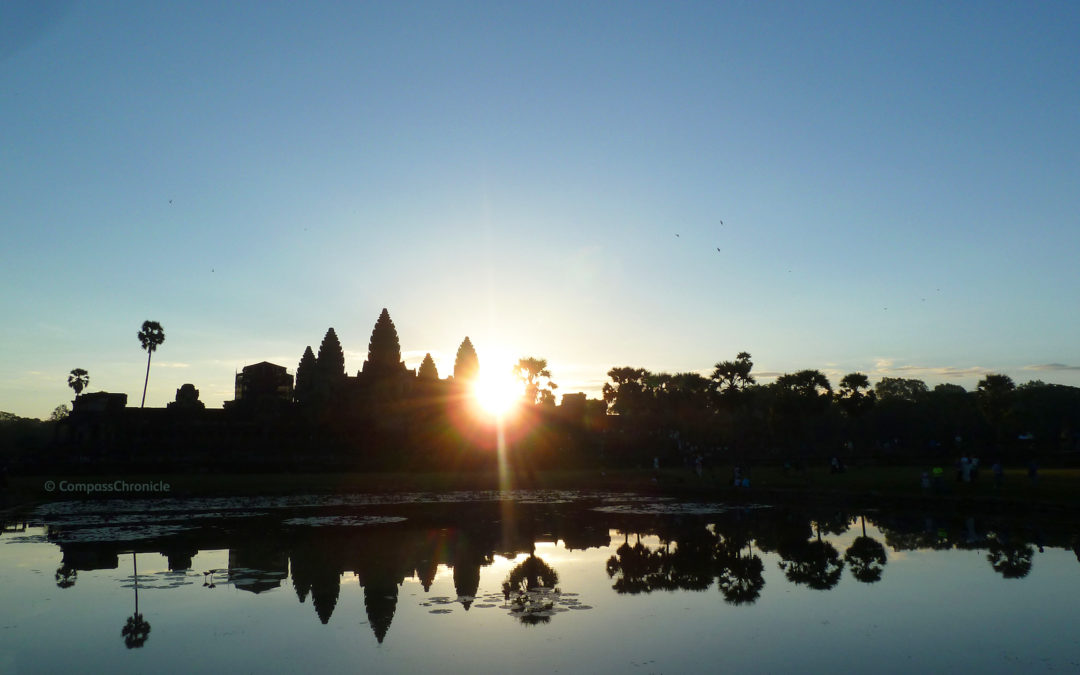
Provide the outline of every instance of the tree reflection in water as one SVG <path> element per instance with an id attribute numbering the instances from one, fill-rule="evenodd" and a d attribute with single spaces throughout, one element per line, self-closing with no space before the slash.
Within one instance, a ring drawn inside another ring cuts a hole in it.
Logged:
<path id="1" fill-rule="evenodd" d="M 839 583 L 844 566 L 837 550 L 829 543 L 822 539 L 819 525 L 816 540 L 793 542 L 781 548 L 779 552 L 782 559 L 779 564 L 787 579 L 794 583 L 807 586 L 815 590 L 830 590 Z"/>
<path id="2" fill-rule="evenodd" d="M 135 598 L 135 607 L 134 614 L 128 618 L 122 630 L 122 635 L 124 639 L 125 645 L 128 649 L 142 647 L 148 639 L 149 633 L 151 629 L 150 625 L 139 611 L 138 606 L 138 583 L 137 560 L 136 555 L 133 551 L 134 588 Z"/>
<path id="3" fill-rule="evenodd" d="M 994 533 L 989 539 L 989 551 L 987 555 L 987 560 L 995 571 L 1002 575 L 1006 579 L 1019 579 L 1027 576 L 1032 568 L 1032 559 L 1035 551 L 1030 545 Z"/>
<path id="4" fill-rule="evenodd" d="M 511 611 L 524 625 L 533 625 L 549 622 L 555 610 L 555 597 L 558 593 L 558 575 L 556 571 L 533 553 L 512 569 L 503 584 L 503 593 L 511 605 Z"/>
<path id="5" fill-rule="evenodd" d="M 717 576 L 718 587 L 726 602 L 733 605 L 753 604 L 759 598 L 765 582 L 763 577 L 764 565 L 760 557 L 753 553 L 751 542 L 747 540 L 745 556 L 741 543 L 731 542 L 726 546 L 718 547 L 717 554 L 718 571 Z M 738 547 L 731 551 L 732 543 Z"/>
<path id="6" fill-rule="evenodd" d="M 636 545 L 630 546 L 628 542 L 629 535 L 626 534 L 623 544 L 618 547 L 616 554 L 610 557 L 605 565 L 609 578 L 616 578 L 612 588 L 619 593 L 634 594 L 650 592 L 654 589 L 652 583 L 661 565 L 659 554 L 650 550 L 640 542 L 640 533 Z"/>
<path id="7" fill-rule="evenodd" d="M 766 566 L 776 560 L 788 582 L 818 590 L 829 590 L 838 586 L 845 565 L 858 583 L 878 583 L 889 560 L 888 550 L 977 550 L 1003 579 L 1018 579 L 1029 576 L 1038 545 L 1080 553 L 1080 540 L 1073 524 L 1032 524 L 1009 517 L 979 518 L 966 514 L 940 514 L 915 510 L 875 513 L 870 532 L 884 541 L 868 536 L 865 515 L 857 519 L 830 506 L 811 513 L 799 507 L 733 508 L 706 514 L 619 514 L 580 509 L 566 516 L 574 506 L 545 506 L 521 521 L 563 540 L 581 542 L 581 548 L 604 547 L 596 566 L 603 564 L 612 590 L 620 595 L 709 589 L 715 578 L 721 601 L 739 607 L 756 603 L 763 594 Z M 525 626 L 547 623 L 556 612 L 589 608 L 558 588 L 559 574 L 536 554 L 534 534 L 525 526 L 503 544 L 504 529 L 485 526 L 484 510 L 473 507 L 457 513 L 441 505 L 438 512 L 421 511 L 422 523 L 387 523 L 365 528 L 285 529 L 270 547 L 266 559 L 278 562 L 286 553 L 296 599 L 303 604 L 310 598 L 319 622 L 325 625 L 348 596 L 341 586 L 344 573 L 354 573 L 361 587 L 369 628 L 381 644 L 401 608 L 402 581 L 413 577 L 427 593 L 441 570 L 451 571 L 456 598 L 432 598 L 432 603 L 492 609 L 501 589 L 507 611 Z M 83 570 L 116 569 L 118 556 L 130 552 L 130 542 L 61 543 L 62 563 L 54 575 L 58 589 L 71 588 Z M 165 537 L 150 550 L 169 552 L 171 566 L 189 566 L 192 555 L 202 549 L 222 547 L 221 531 L 208 529 L 206 533 L 187 534 L 183 540 Z M 140 611 L 138 591 L 157 584 L 144 574 L 140 580 L 133 552 L 135 610 L 122 629 L 125 645 L 132 649 L 146 644 L 151 627 Z M 499 588 L 481 588 L 481 570 L 492 564 L 495 555 L 522 556 Z M 246 520 L 228 526 L 230 560 L 249 550 L 258 533 Z M 834 543 L 853 523 L 860 523 L 861 531 L 841 554 Z M 205 587 L 213 588 L 229 570 L 214 568 L 203 573 Z M 280 574 L 269 562 L 245 568 L 244 575 L 256 578 L 259 571 Z M 608 536 L 614 529 L 624 541 Z"/>
<path id="8" fill-rule="evenodd" d="M 62 589 L 70 588 L 76 583 L 78 574 L 77 571 L 66 565 L 63 565 L 58 568 L 55 574 L 55 578 L 57 586 Z"/>
<path id="9" fill-rule="evenodd" d="M 681 590 L 704 591 L 711 586 L 715 572 L 713 556 L 716 546 L 717 538 L 711 531 L 700 526 L 685 528 L 675 534 L 675 549 L 671 549 L 671 540 L 666 541 L 663 550 L 659 551 L 660 563 L 659 575 L 653 582 L 654 587 L 666 590 Z"/>
<path id="10" fill-rule="evenodd" d="M 864 583 L 873 583 L 879 581 L 882 577 L 884 567 L 887 561 L 886 551 L 884 545 L 866 534 L 865 516 L 861 516 L 862 535 L 856 538 L 850 547 L 846 550 L 844 560 L 850 567 L 853 577 L 857 580 Z"/>

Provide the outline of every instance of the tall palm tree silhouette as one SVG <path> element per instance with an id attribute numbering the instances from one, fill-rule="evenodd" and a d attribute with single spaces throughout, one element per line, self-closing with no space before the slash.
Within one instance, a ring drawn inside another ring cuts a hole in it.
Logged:
<path id="1" fill-rule="evenodd" d="M 146 375 L 144 382 L 144 390 L 140 407 L 144 407 L 148 381 L 152 353 L 165 341 L 165 334 L 163 328 L 159 322 L 147 320 L 143 322 L 142 327 L 138 334 L 142 348 L 148 352 L 148 359 Z"/>

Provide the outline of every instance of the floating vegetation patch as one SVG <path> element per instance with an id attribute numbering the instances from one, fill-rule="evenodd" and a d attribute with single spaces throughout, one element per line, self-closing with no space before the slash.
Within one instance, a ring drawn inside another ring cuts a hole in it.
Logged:
<path id="1" fill-rule="evenodd" d="M 144 499 L 109 499 L 69 500 L 46 503 L 36 507 L 33 514 L 46 520 L 55 520 L 65 516 L 82 516 L 96 514 L 114 519 L 120 514 L 174 514 L 186 517 L 246 517 L 263 513 L 244 513 L 254 510 L 300 509 L 310 507 L 336 507 L 513 501 L 525 504 L 560 504 L 586 500 L 593 501 L 657 501 L 656 497 L 631 493 L 600 493 L 589 491 L 565 490 L 485 490 L 477 491 L 391 493 L 383 494 L 323 494 L 267 496 L 207 497 Z"/>
<path id="2" fill-rule="evenodd" d="M 705 515 L 723 513 L 738 510 L 769 508 L 764 505 L 742 505 L 736 506 L 711 503 L 683 503 L 675 502 L 657 503 L 641 502 L 637 503 L 611 504 L 595 507 L 591 510 L 607 513 L 639 515 Z"/>
<path id="3" fill-rule="evenodd" d="M 522 624 L 531 625 L 549 622 L 553 615 L 575 609 L 592 609 L 592 606 L 584 605 L 560 592 L 558 588 L 537 587 L 525 591 L 521 591 L 509 598 L 510 615 L 518 619 Z"/>
<path id="4" fill-rule="evenodd" d="M 394 516 L 333 515 L 329 516 L 294 517 L 283 521 L 284 525 L 307 527 L 356 527 L 390 523 L 403 522 L 407 518 Z"/>
<path id="5" fill-rule="evenodd" d="M 0 542 L 7 544 L 16 543 L 48 543 L 48 539 L 46 535 L 42 533 L 36 534 L 21 534 L 13 536 L 6 536 L 0 539 Z"/>
<path id="6" fill-rule="evenodd" d="M 189 572 L 165 571 L 138 575 L 137 584 L 134 574 L 121 579 L 120 588 L 130 589 L 137 588 L 141 590 L 157 590 L 172 589 L 191 585 L 202 581 L 203 575 L 195 572 Z"/>
<path id="7" fill-rule="evenodd" d="M 186 522 L 191 520 L 210 519 L 218 520 L 226 517 L 232 519 L 259 517 L 269 515 L 264 511 L 231 511 L 229 512 L 170 512 L 166 514 L 154 513 L 87 514 L 66 516 L 50 519 L 48 523 L 49 527 L 77 527 L 99 525 L 111 526 L 127 524 L 154 523 L 163 524 L 169 522 Z"/>
<path id="8" fill-rule="evenodd" d="M 144 525 L 134 526 L 128 525 L 116 526 L 94 527 L 61 531 L 50 535 L 49 540 L 55 543 L 67 544 L 74 543 L 115 542 L 135 541 L 157 538 L 194 530 L 194 526 L 176 525 Z"/>

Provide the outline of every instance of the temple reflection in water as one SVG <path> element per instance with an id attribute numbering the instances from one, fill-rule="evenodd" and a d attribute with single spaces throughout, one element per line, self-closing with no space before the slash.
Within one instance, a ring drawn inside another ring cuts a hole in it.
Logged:
<path id="1" fill-rule="evenodd" d="M 733 606 L 752 605 L 778 581 L 819 591 L 831 590 L 842 583 L 876 584 L 887 575 L 890 556 L 909 551 L 973 550 L 983 552 L 987 567 L 1004 579 L 1024 578 L 1033 568 L 1036 552 L 1048 547 L 1069 548 L 1080 557 L 1075 530 L 992 518 L 849 512 L 833 508 L 805 511 L 793 509 L 645 503 L 632 500 L 615 509 L 594 500 L 566 500 L 565 495 L 521 501 L 499 500 L 488 495 L 484 500 L 452 503 L 340 504 L 256 504 L 245 510 L 214 509 L 215 504 L 192 501 L 146 512 L 103 513 L 104 505 L 85 502 L 40 515 L 49 541 L 59 544 L 58 588 L 76 588 L 80 573 L 126 568 L 129 558 L 161 554 L 174 578 L 197 580 L 207 589 L 230 588 L 253 594 L 276 592 L 291 584 L 299 603 L 310 603 L 319 622 L 329 625 L 342 598 L 342 582 L 359 584 L 368 623 L 378 643 L 385 641 L 400 601 L 399 592 L 406 580 L 415 581 L 427 595 L 441 572 L 451 578 L 454 597 L 426 598 L 425 606 L 454 605 L 467 612 L 475 605 L 502 607 L 526 623 L 544 623 L 560 611 L 581 606 L 577 589 L 560 588 L 558 564 L 536 554 L 541 542 L 558 542 L 566 553 L 593 550 L 615 594 L 717 590 L 721 601 Z M 518 562 L 495 588 L 481 589 L 482 572 L 498 559 Z M 193 569 L 194 562 L 203 551 L 227 551 L 225 568 Z"/>

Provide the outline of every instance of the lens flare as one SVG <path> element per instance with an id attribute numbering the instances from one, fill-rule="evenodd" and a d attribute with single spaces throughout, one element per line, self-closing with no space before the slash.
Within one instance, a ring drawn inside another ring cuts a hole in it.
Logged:
<path id="1" fill-rule="evenodd" d="M 481 374 L 480 378 L 474 383 L 473 393 L 477 403 L 482 410 L 496 417 L 503 417 L 511 413 L 520 401 L 522 394 L 522 388 L 521 383 L 508 374 L 502 376 Z"/>

